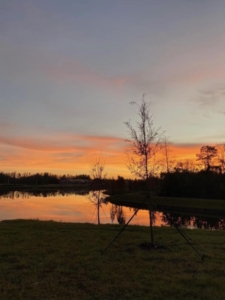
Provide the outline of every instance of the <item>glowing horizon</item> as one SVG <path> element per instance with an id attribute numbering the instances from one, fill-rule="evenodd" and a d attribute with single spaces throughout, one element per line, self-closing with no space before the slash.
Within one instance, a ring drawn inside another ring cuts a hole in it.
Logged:
<path id="1" fill-rule="evenodd" d="M 82 174 L 89 174 L 92 166 L 101 155 L 104 162 L 105 170 L 108 178 L 115 177 L 119 175 L 128 178 L 134 178 L 127 167 L 128 161 L 125 151 L 128 145 L 123 139 L 114 137 L 69 135 L 62 135 L 60 139 L 61 143 L 58 143 L 59 137 L 53 135 L 51 140 L 40 140 L 20 138 L 14 139 L 0 139 L 5 148 L 4 154 L 7 148 L 8 157 L 7 155 L 1 165 L 1 171 L 6 172 L 22 172 L 39 173 L 47 172 L 60 175 L 65 174 L 77 175 Z M 200 149 L 203 144 L 171 144 L 169 152 L 169 160 L 179 162 L 188 160 L 194 162 L 196 161 L 196 154 L 199 153 Z M 162 150 L 160 154 L 161 161 L 165 159 Z"/>

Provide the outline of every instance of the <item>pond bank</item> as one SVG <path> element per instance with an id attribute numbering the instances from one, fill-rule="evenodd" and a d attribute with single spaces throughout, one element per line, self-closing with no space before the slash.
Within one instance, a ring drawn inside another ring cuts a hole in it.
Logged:
<path id="1" fill-rule="evenodd" d="M 154 206 L 155 210 L 159 211 L 176 212 L 195 213 L 207 215 L 212 215 L 225 216 L 225 200 L 203 199 L 184 198 L 166 197 L 155 197 L 155 196 L 151 198 Z M 105 198 L 110 202 L 116 205 L 121 205 L 131 207 L 144 209 L 148 209 L 148 205 L 144 201 L 144 195 L 140 193 L 125 193 L 123 194 L 113 195 Z"/>

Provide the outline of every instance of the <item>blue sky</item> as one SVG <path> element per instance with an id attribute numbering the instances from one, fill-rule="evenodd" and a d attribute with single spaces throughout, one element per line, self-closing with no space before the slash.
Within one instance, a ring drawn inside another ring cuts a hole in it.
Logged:
<path id="1" fill-rule="evenodd" d="M 127 130 L 123 122 L 130 119 L 135 123 L 138 114 L 134 106 L 128 105 L 132 101 L 140 101 L 144 93 L 146 100 L 151 102 L 151 112 L 155 117 L 155 126 L 161 126 L 174 145 L 198 145 L 224 142 L 225 132 L 225 32 L 225 2 L 221 0 L 210 1 L 160 0 L 135 0 L 93 1 L 59 0 L 2 0 L 0 4 L 0 132 L 0 159 L 3 171 L 20 170 L 63 172 L 82 172 L 82 165 L 90 163 L 88 157 L 101 153 L 117 162 L 118 170 L 122 170 L 120 154 L 123 150 L 123 139 L 127 137 Z"/>

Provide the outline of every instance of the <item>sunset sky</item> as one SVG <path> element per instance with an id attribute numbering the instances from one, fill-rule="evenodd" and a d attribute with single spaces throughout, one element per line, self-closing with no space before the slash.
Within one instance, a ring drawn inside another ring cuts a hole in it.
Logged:
<path id="1" fill-rule="evenodd" d="M 9 172 L 48 172 L 60 174 L 68 173 L 72 174 L 89 173 L 92 162 L 101 154 L 104 158 L 108 177 L 120 175 L 129 176 L 124 151 L 124 139 L 128 138 L 128 132 L 124 122 L 130 119 L 134 125 L 137 120 L 137 107 L 130 105 L 131 101 L 139 102 L 145 93 L 145 99 L 151 103 L 151 113 L 156 127 L 161 126 L 173 144 L 173 156 L 182 159 L 195 157 L 202 145 L 225 142 L 225 0 L 168 0 L 78 0 L 0 0 L 0 171 Z"/>

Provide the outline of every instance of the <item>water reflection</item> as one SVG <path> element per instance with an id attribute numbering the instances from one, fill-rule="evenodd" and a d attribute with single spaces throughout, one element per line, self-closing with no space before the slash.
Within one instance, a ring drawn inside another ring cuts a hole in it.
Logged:
<path id="1" fill-rule="evenodd" d="M 100 224 L 100 208 L 102 208 L 102 204 L 105 203 L 105 204 L 107 203 L 103 200 L 105 200 L 106 196 L 103 192 L 105 192 L 102 190 L 92 190 L 94 191 L 90 191 L 89 194 L 88 198 L 93 205 L 95 206 L 97 213 L 97 223 Z"/>
<path id="2" fill-rule="evenodd" d="M 167 213 L 168 214 L 164 213 L 162 215 L 162 220 L 166 225 L 170 226 L 174 223 L 178 226 L 182 227 L 186 227 L 191 229 L 198 228 L 202 229 L 221 230 L 225 230 L 225 218 L 213 217 L 206 217 L 190 215 L 183 215 L 176 213 L 171 214 Z"/>
<path id="3" fill-rule="evenodd" d="M 110 215 L 112 223 L 114 222 L 116 216 L 116 218 L 118 223 L 121 224 L 125 224 L 126 222 L 126 215 L 122 206 L 118 206 L 113 204 L 111 204 L 110 213 Z"/>
<path id="4" fill-rule="evenodd" d="M 28 198 L 32 196 L 41 197 L 48 197 L 52 196 L 54 197 L 59 196 L 78 195 L 88 195 L 90 191 L 86 190 L 72 190 L 74 189 L 69 190 L 67 189 L 51 190 L 47 189 L 49 190 L 38 190 L 18 191 L 1 191 L 0 189 L 0 199 L 3 198 L 15 199 L 17 198 L 30 199 Z"/>
<path id="5" fill-rule="evenodd" d="M 103 193 L 89 192 L 82 190 L 76 191 L 72 190 L 36 191 L 19 191 L 1 192 L 0 199 L 0 220 L 21 219 L 31 219 L 50 220 L 70 222 L 93 223 L 115 223 L 124 224 L 134 213 L 134 208 L 122 207 L 106 202 L 105 197 Z M 225 230 L 225 217 L 222 218 L 214 216 L 208 217 L 196 215 L 186 215 L 175 213 L 167 213 L 155 211 L 153 221 L 154 226 L 170 226 L 174 223 L 179 226 L 184 227 L 217 230 Z M 131 222 L 132 225 L 140 225 L 149 226 L 149 214 L 148 210 L 139 210 L 137 214 Z"/>

